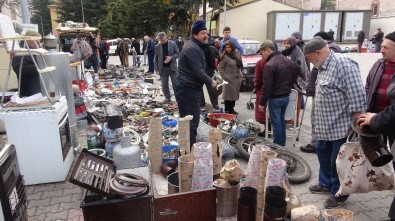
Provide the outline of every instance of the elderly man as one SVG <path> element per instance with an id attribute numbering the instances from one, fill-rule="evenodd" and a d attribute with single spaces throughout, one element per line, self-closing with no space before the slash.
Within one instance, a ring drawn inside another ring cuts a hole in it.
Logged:
<path id="1" fill-rule="evenodd" d="M 169 76 L 173 87 L 173 91 L 175 91 L 175 86 L 177 74 L 177 63 L 176 61 L 179 57 L 179 50 L 175 42 L 167 39 L 167 36 L 165 32 L 160 32 L 157 36 L 159 43 L 155 46 L 154 65 L 155 72 L 160 75 L 161 82 L 162 86 L 162 90 L 165 97 L 164 103 L 171 102 L 171 96 L 169 88 Z"/>
<path id="2" fill-rule="evenodd" d="M 367 78 L 365 87 L 367 95 L 367 112 L 376 113 L 381 113 L 381 114 L 391 106 L 395 105 L 395 36 L 395 32 L 393 32 L 387 35 L 386 35 L 381 45 L 381 51 L 383 58 L 377 60 L 371 69 L 369 73 Z M 384 137 L 389 143 L 391 147 L 391 152 L 394 153 L 394 144 L 395 136 L 392 130 L 387 130 L 388 133 L 384 133 Z M 391 220 L 395 220 L 395 198 L 394 198 L 390 207 L 389 216 Z M 389 118 L 386 118 L 387 122 Z"/>
<path id="3" fill-rule="evenodd" d="M 296 64 L 276 50 L 271 40 L 264 40 L 260 46 L 259 50 L 256 52 L 261 54 L 262 59 L 266 60 L 266 64 L 263 70 L 261 96 L 259 106 L 259 108 L 262 112 L 266 103 L 268 104 L 268 108 L 273 131 L 273 143 L 285 146 L 286 140 L 285 112 L 289 102 L 289 96 L 294 84 L 297 82 L 298 72 L 300 75 L 300 70 Z"/>
<path id="4" fill-rule="evenodd" d="M 337 197 L 335 196 L 340 186 L 336 165 L 336 159 L 341 145 L 346 142 L 352 118 L 358 116 L 365 108 L 365 92 L 357 63 L 341 54 L 335 53 L 329 49 L 327 42 L 317 36 L 305 44 L 304 52 L 307 58 L 318 70 L 318 74 L 316 84 L 316 90 L 314 103 L 315 127 L 317 133 L 318 141 L 316 150 L 320 166 L 318 179 L 319 183 L 308 188 L 313 193 L 329 193 L 332 195 L 323 203 L 326 209 L 340 207 L 347 200 L 348 195 L 341 196 Z"/>
<path id="5" fill-rule="evenodd" d="M 178 104 L 180 115 L 181 118 L 191 114 L 194 117 L 190 123 L 190 146 L 192 146 L 196 141 L 197 130 L 200 118 L 200 103 L 204 84 L 208 85 L 214 88 L 218 83 L 206 74 L 205 69 L 206 64 L 205 51 L 208 40 L 207 29 L 204 21 L 198 20 L 192 24 L 192 36 L 184 46 L 178 62 L 179 68 L 178 67 L 179 74 L 177 78 L 175 92 L 176 100 Z"/>
<path id="6" fill-rule="evenodd" d="M 304 146 L 301 146 L 300 149 L 303 152 L 312 153 L 316 153 L 317 139 L 317 135 L 315 131 L 314 109 L 314 100 L 311 110 L 311 129 L 312 127 L 311 135 L 311 139 L 310 143 Z M 310 96 L 314 99 L 315 95 L 315 85 L 317 77 L 318 72 L 317 68 L 313 68 L 311 71 L 306 89 L 306 96 Z M 314 37 L 318 36 L 324 39 L 328 44 L 329 49 L 336 53 L 342 53 L 341 48 L 333 41 L 332 41 L 330 36 L 326 32 L 322 31 L 315 33 Z"/>
<path id="7" fill-rule="evenodd" d="M 146 43 L 146 47 L 144 53 L 148 55 L 148 71 L 145 73 L 153 74 L 154 72 L 154 61 L 155 47 L 155 43 L 152 39 L 147 36 L 144 36 L 144 42 Z"/>

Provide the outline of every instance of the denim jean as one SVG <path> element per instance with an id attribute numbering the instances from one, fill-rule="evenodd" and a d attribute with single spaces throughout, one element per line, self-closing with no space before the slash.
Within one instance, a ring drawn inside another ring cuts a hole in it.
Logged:
<path id="1" fill-rule="evenodd" d="M 150 72 L 154 73 L 154 52 L 150 53 L 148 53 L 148 67 L 149 65 L 148 69 L 148 72 Z"/>
<path id="2" fill-rule="evenodd" d="M 333 141 L 318 140 L 317 145 L 316 151 L 320 165 L 319 174 L 319 185 L 328 188 L 330 191 L 332 196 L 335 196 L 336 192 L 339 190 L 340 186 L 339 178 L 337 172 L 336 163 L 336 159 L 341 146 L 343 144 L 346 142 L 347 137 L 341 139 Z M 348 194 L 347 196 L 336 197 L 344 200 L 348 198 Z"/>
<path id="3" fill-rule="evenodd" d="M 175 89 L 175 95 L 176 99 L 179 109 L 180 117 L 184 117 L 192 114 L 193 118 L 190 122 L 190 146 L 192 146 L 196 141 L 197 130 L 200 120 L 200 105 L 202 93 L 202 88 L 196 87 L 198 86 L 185 85 L 181 82 L 177 82 Z"/>
<path id="4" fill-rule="evenodd" d="M 269 99 L 268 103 L 268 107 L 270 119 L 272 125 L 273 137 L 273 143 L 279 144 L 280 145 L 285 146 L 286 140 L 286 130 L 285 117 L 284 119 L 286 109 L 288 105 L 289 101 L 289 96 L 284 97 Z"/>
<path id="5" fill-rule="evenodd" d="M 166 99 L 170 100 L 171 98 L 171 94 L 169 88 L 169 77 L 170 77 L 173 89 L 174 94 L 175 92 L 175 84 L 177 76 L 177 71 L 171 71 L 170 67 L 163 67 L 161 72 L 160 75 L 161 82 L 162 88 L 163 93 Z"/>

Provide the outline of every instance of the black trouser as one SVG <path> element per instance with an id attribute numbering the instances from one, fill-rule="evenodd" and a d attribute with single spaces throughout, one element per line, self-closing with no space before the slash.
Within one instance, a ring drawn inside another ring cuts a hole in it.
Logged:
<path id="1" fill-rule="evenodd" d="M 178 82 L 177 81 L 175 89 L 175 95 L 179 110 L 180 117 L 184 117 L 191 114 L 193 118 L 190 122 L 190 146 L 192 146 L 196 141 L 197 130 L 200 120 L 200 104 L 202 93 L 202 89 L 194 85 L 188 85 Z"/>
<path id="2" fill-rule="evenodd" d="M 215 88 L 210 87 L 212 86 L 207 86 L 206 84 L 206 86 L 210 100 L 211 103 L 213 107 L 216 106 L 218 106 L 218 101 L 219 91 Z M 201 100 L 201 106 L 205 105 L 205 100 L 204 93 L 202 90 L 203 94 Z"/>
<path id="3" fill-rule="evenodd" d="M 106 69 L 107 59 L 107 55 L 105 54 L 100 54 L 101 68 L 102 69 Z"/>
<path id="4" fill-rule="evenodd" d="M 124 65 L 124 61 L 122 56 L 120 54 L 119 57 L 122 67 Z"/>
<path id="5" fill-rule="evenodd" d="M 235 112 L 234 107 L 235 107 L 235 103 L 236 101 L 225 100 L 224 102 L 225 110 L 226 113 L 233 113 Z"/>

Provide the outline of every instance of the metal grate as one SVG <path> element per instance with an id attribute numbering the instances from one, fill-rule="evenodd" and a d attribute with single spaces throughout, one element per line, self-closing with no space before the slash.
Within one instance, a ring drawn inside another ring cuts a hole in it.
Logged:
<path id="1" fill-rule="evenodd" d="M 106 196 L 110 196 L 110 180 L 114 171 L 113 161 L 97 155 L 88 151 L 87 149 L 83 149 L 74 168 L 70 178 L 70 182 L 77 185 L 87 189 L 98 194 Z"/>
<path id="2" fill-rule="evenodd" d="M 26 210 L 26 206 L 27 200 L 25 187 L 24 182 L 21 175 L 20 175 L 14 187 L 9 195 L 9 199 L 11 210 L 12 216 L 17 219 L 14 220 L 22 220 L 21 218 L 25 216 Z"/>

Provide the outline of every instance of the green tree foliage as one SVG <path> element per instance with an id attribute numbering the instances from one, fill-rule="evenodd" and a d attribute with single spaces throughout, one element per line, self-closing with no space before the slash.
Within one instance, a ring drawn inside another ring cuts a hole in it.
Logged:
<path id="1" fill-rule="evenodd" d="M 106 12 L 103 7 L 106 1 L 104 0 L 59 0 L 59 4 L 58 11 L 59 19 L 61 22 L 70 21 L 79 22 L 83 22 L 83 20 L 91 26 L 97 26 L 99 20 Z M 82 7 L 83 11 L 84 14 L 82 14 Z"/>
<path id="2" fill-rule="evenodd" d="M 38 28 L 39 32 L 42 36 L 44 36 L 50 33 L 52 28 L 51 23 L 50 11 L 49 10 L 47 6 L 48 5 L 49 5 L 51 1 L 49 0 L 34 0 L 32 1 L 32 5 L 33 11 L 32 9 L 31 23 L 36 24 L 38 24 Z M 44 33 L 41 32 L 44 31 Z"/>
<path id="3" fill-rule="evenodd" d="M 125 37 L 141 37 L 145 35 L 153 36 L 160 31 L 164 31 L 171 35 L 181 35 L 185 37 L 190 34 L 190 27 L 194 20 L 198 19 L 199 8 L 202 4 L 202 0 L 109 0 L 82 0 L 84 3 L 84 8 L 85 22 L 87 22 L 92 26 L 96 26 L 101 30 L 101 35 L 108 38 Z M 81 4 L 81 0 L 60 0 L 59 14 L 62 21 L 70 20 L 75 21 L 82 21 Z M 206 0 L 211 7 L 216 7 L 216 9 L 223 8 L 224 0 Z M 228 6 L 236 4 L 240 0 L 227 0 Z"/>
<path id="4" fill-rule="evenodd" d="M 336 5 L 333 1 L 334 0 L 321 0 L 321 8 L 319 9 L 324 10 L 334 10 Z"/>

